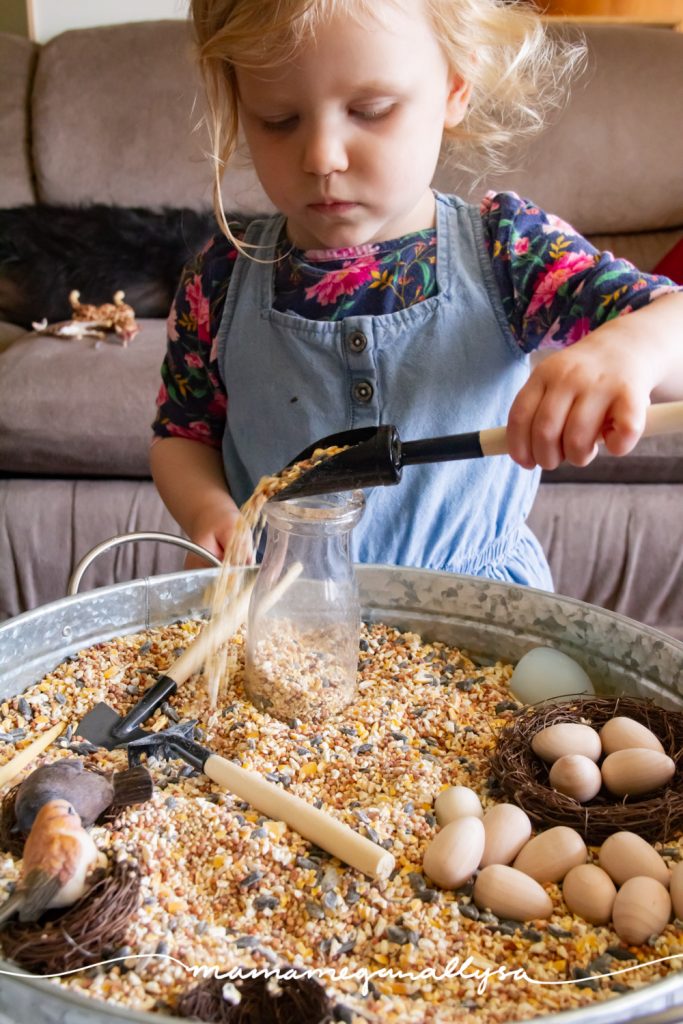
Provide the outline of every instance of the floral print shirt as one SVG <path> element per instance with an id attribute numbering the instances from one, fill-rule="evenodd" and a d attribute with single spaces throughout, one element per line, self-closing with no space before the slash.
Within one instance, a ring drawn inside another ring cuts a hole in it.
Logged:
<path id="1" fill-rule="evenodd" d="M 511 332 L 523 351 L 569 346 L 606 321 L 644 306 L 661 294 L 678 289 L 669 279 L 641 273 L 629 262 L 597 250 L 567 224 L 513 193 L 487 194 L 480 207 L 482 223 L 493 270 Z M 317 251 L 292 249 L 285 238 L 280 242 L 280 258 L 274 266 L 275 309 L 314 320 L 338 320 L 351 315 L 375 315 L 396 312 L 436 294 L 436 229 L 428 229 L 386 242 L 347 249 Z M 185 437 L 221 448 L 230 383 L 222 380 L 217 360 L 217 336 L 237 249 L 222 235 L 218 235 L 185 268 L 168 319 L 168 343 L 153 430 L 156 437 Z"/>

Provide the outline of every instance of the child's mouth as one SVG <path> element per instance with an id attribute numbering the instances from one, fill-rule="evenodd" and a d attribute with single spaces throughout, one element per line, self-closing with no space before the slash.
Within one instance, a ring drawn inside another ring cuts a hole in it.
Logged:
<path id="1" fill-rule="evenodd" d="M 325 215 L 338 215 L 352 210 L 357 204 L 352 202 L 338 201 L 328 201 L 310 204 L 308 208 L 315 212 Z"/>

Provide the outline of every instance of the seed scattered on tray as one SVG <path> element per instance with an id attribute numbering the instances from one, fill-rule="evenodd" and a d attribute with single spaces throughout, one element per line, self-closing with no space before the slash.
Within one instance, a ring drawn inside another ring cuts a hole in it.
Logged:
<path id="1" fill-rule="evenodd" d="M 129 1009 L 174 1012 L 198 980 L 167 957 L 225 972 L 288 964 L 299 969 L 330 968 L 336 971 L 444 971 L 451 960 L 472 958 L 471 969 L 523 969 L 537 981 L 573 980 L 585 983 L 545 987 L 520 980 L 491 978 L 483 993 L 476 978 L 451 977 L 440 980 L 371 976 L 369 983 L 338 977 L 323 980 L 339 1020 L 408 1024 L 471 1021 L 493 1024 L 586 1006 L 641 987 L 681 968 L 683 957 L 592 982 L 595 964 L 615 970 L 683 953 L 681 922 L 670 923 L 652 945 L 626 948 L 609 926 L 594 927 L 566 910 L 559 885 L 545 885 L 555 908 L 549 921 L 501 921 L 485 910 L 475 912 L 470 882 L 456 891 L 436 889 L 422 872 L 424 850 L 437 832 L 434 798 L 448 786 L 469 786 L 478 793 L 485 811 L 493 805 L 488 755 L 517 706 L 508 687 L 512 666 L 476 664 L 462 651 L 378 624 L 362 626 L 358 698 L 336 715 L 314 723 L 294 708 L 284 722 L 256 709 L 244 696 L 243 633 L 236 634 L 228 645 L 228 661 L 234 668 L 217 707 L 212 709 L 204 679 L 192 677 L 146 727 L 158 730 L 180 720 L 198 719 L 211 750 L 263 775 L 391 849 L 397 866 L 390 879 L 374 882 L 314 847 L 282 822 L 272 821 L 180 762 L 148 761 L 156 786 L 152 799 L 91 830 L 96 843 L 113 861 L 136 860 L 140 871 L 141 902 L 119 947 L 147 957 L 49 982 Z M 0 704 L 0 765 L 58 720 L 76 722 L 99 700 L 124 713 L 136 699 L 127 688 L 146 684 L 173 661 L 175 649 L 189 645 L 203 623 L 187 620 L 96 645 L 67 660 L 21 695 L 34 712 L 28 723 L 14 698 Z M 84 763 L 106 772 L 126 768 L 126 751 L 83 750 Z M 0 899 L 19 877 L 18 860 L 0 851 Z M 683 856 L 681 837 L 671 836 L 659 849 L 671 867 Z M 44 763 L 77 755 L 55 744 L 44 754 Z"/>

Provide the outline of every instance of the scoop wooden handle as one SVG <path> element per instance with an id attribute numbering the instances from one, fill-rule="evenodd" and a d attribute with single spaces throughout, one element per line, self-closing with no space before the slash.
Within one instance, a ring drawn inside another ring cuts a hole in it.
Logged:
<path id="1" fill-rule="evenodd" d="M 646 416 L 646 424 L 642 436 L 656 436 L 683 431 L 683 400 L 652 405 L 648 408 Z"/>
<path id="2" fill-rule="evenodd" d="M 656 404 L 649 407 L 646 414 L 646 421 L 642 437 L 656 436 L 683 431 L 683 401 Z M 498 427 L 481 431 L 479 437 L 483 456 L 509 454 L 505 427 Z"/>
<path id="3" fill-rule="evenodd" d="M 372 878 L 381 879 L 387 878 L 395 867 L 395 858 L 390 852 L 355 831 L 344 823 L 265 779 L 257 773 L 249 771 L 218 755 L 210 754 L 202 769 L 214 781 L 271 818 L 284 821 L 301 835 L 346 863 Z"/>

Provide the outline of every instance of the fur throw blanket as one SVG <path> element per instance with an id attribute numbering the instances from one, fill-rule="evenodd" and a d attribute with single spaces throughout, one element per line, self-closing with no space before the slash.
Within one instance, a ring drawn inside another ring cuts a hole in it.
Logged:
<path id="1" fill-rule="evenodd" d="M 9 209 L 0 209 L 0 318 L 29 329 L 33 321 L 45 319 L 50 323 L 71 318 L 69 293 L 76 288 L 87 303 L 98 304 L 109 302 L 116 291 L 123 290 L 137 317 L 165 317 L 168 312 L 183 266 L 218 230 L 213 212 L 166 208 L 159 211 L 102 205 L 72 207 L 37 204 Z"/>

